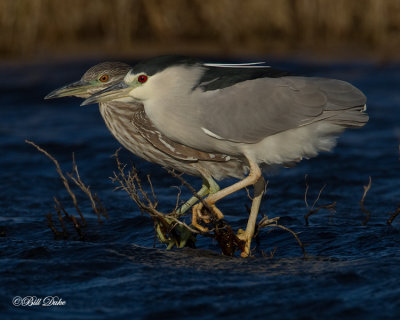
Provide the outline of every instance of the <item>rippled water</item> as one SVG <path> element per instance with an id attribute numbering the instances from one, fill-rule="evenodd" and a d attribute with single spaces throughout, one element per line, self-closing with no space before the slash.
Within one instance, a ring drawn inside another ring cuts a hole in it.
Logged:
<path id="1" fill-rule="evenodd" d="M 345 132 L 334 152 L 302 163 L 293 169 L 283 169 L 269 177 L 268 192 L 261 211 L 271 217 L 280 216 L 282 224 L 294 230 L 306 246 L 308 256 L 305 260 L 293 236 L 283 231 L 262 230 L 253 258 L 223 257 L 216 243 L 208 238 L 198 238 L 196 249 L 166 251 L 163 245 L 155 244 L 152 221 L 140 212 L 124 192 L 113 192 L 114 185 L 108 178 L 116 168 L 111 156 L 119 146 L 106 129 L 96 106 L 80 107 L 78 99 L 44 101 L 42 97 L 55 88 L 79 77 L 94 61 L 49 65 L 1 66 L 0 91 L 0 214 L 0 313 L 2 319 L 40 319 L 49 318 L 72 319 L 124 318 L 159 319 L 213 319 L 217 317 L 227 319 L 400 319 L 400 278 L 399 273 L 400 217 L 390 226 L 385 222 L 400 203 L 400 166 L 399 155 L 400 121 L 400 64 L 376 65 L 365 63 L 331 64 L 316 64 L 276 62 L 278 66 L 299 73 L 337 78 L 349 81 L 364 91 L 368 98 L 370 121 L 363 129 Z M 46 214 L 54 212 L 53 195 L 58 198 L 72 214 L 74 210 L 52 163 L 31 146 L 24 143 L 25 139 L 33 140 L 54 155 L 68 173 L 71 169 L 71 155 L 73 151 L 82 177 L 100 197 L 108 211 L 109 219 L 100 225 L 91 210 L 90 203 L 80 196 L 79 203 L 88 222 L 85 241 L 79 241 L 72 229 L 69 240 L 55 240 L 47 225 Z M 128 162 L 132 159 L 142 174 L 151 173 L 162 211 L 168 212 L 174 207 L 177 181 L 158 168 L 122 151 L 122 158 Z M 244 227 L 246 220 L 246 194 L 242 192 L 221 202 L 220 207 L 234 228 Z M 310 217 L 310 225 L 306 226 L 303 216 L 308 212 L 304 204 L 305 174 L 309 176 L 309 201 L 311 205 L 322 186 L 327 184 L 320 198 L 320 205 L 337 201 L 337 212 L 322 210 Z M 58 297 L 67 303 L 63 306 L 13 306 L 12 301 L 16 296 Z M 364 215 L 358 204 L 369 176 L 373 177 L 372 186 L 365 200 L 365 207 L 372 213 L 369 223 L 363 227 Z M 196 186 L 201 185 L 197 178 L 187 178 Z M 183 189 L 183 198 L 190 194 Z"/>

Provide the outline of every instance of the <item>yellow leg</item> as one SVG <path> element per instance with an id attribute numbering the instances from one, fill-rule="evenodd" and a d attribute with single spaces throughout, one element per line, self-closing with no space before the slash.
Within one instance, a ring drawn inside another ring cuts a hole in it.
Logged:
<path id="1" fill-rule="evenodd" d="M 209 194 L 213 194 L 220 190 L 219 185 L 209 176 L 203 178 L 203 183 L 201 188 L 198 192 L 197 190 L 197 195 L 203 198 L 204 197 Z M 177 209 L 178 216 L 182 215 L 199 200 L 196 196 L 192 196 L 190 199 L 185 202 L 182 206 Z"/>
<path id="2" fill-rule="evenodd" d="M 177 212 L 179 216 L 183 215 L 184 213 L 198 201 L 198 198 L 194 196 L 193 195 L 190 199 L 185 202 L 182 206 L 178 208 L 176 212 Z M 203 184 L 201 188 L 197 193 L 200 197 L 202 197 L 206 196 L 209 192 L 209 188 L 203 181 Z"/>
<path id="3" fill-rule="evenodd" d="M 223 214 L 215 205 L 216 202 L 225 197 L 233 193 L 250 185 L 254 185 L 258 181 L 261 176 L 261 171 L 258 165 L 250 160 L 248 160 L 250 168 L 250 171 L 248 176 L 242 180 L 213 194 L 207 197 L 205 201 L 213 210 L 219 219 L 223 218 Z M 205 232 L 209 230 L 202 226 L 197 223 L 197 217 L 202 217 L 201 211 L 203 207 L 203 203 L 199 203 L 192 207 L 192 225 L 201 231 Z"/>
<path id="4" fill-rule="evenodd" d="M 251 241 L 254 235 L 256 222 L 262 198 L 265 188 L 265 182 L 263 177 L 261 176 L 258 180 L 254 186 L 254 196 L 247 225 L 246 230 L 238 233 L 238 238 L 245 241 L 245 248 L 241 255 L 244 258 L 250 255 Z"/>

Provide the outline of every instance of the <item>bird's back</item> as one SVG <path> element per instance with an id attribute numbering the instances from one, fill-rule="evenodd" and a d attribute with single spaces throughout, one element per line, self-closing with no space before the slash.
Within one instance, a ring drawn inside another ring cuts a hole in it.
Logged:
<path id="1" fill-rule="evenodd" d="M 157 88 L 162 90 L 144 102 L 146 112 L 159 131 L 171 139 L 185 145 L 207 152 L 217 152 L 235 156 L 240 156 L 251 150 L 259 163 L 265 162 L 270 164 L 274 161 L 278 164 L 316 155 L 318 151 L 331 149 L 338 134 L 348 127 L 362 127 L 369 119 L 365 111 L 366 97 L 359 89 L 344 81 L 329 79 L 293 76 L 273 71 L 245 70 L 240 77 L 240 70 L 229 68 L 219 68 L 218 73 L 212 68 L 193 66 L 178 66 L 170 68 L 164 72 L 165 79 L 169 73 L 183 76 L 173 78 L 173 84 L 165 83 Z M 292 146 L 294 152 L 288 152 L 270 146 L 271 142 L 288 146 L 292 142 L 303 144 L 304 148 L 299 149 Z M 297 132 L 287 140 L 281 140 L 280 137 L 287 136 L 288 132 Z M 270 152 L 278 154 L 273 160 L 264 154 Z M 263 151 L 257 146 L 263 146 L 269 150 Z M 303 135 L 303 139 L 297 139 L 296 134 Z M 195 73 L 200 74 L 197 79 L 192 78 Z M 280 157 L 281 152 L 286 154 Z M 269 140 L 268 144 L 262 143 Z"/>

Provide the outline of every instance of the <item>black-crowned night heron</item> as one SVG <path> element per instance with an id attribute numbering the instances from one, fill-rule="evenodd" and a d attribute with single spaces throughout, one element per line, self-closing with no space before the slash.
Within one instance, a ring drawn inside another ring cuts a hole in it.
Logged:
<path id="1" fill-rule="evenodd" d="M 214 193 L 220 189 L 210 174 L 219 179 L 226 175 L 228 171 L 240 171 L 242 165 L 239 160 L 215 153 L 206 153 L 172 141 L 155 128 L 146 115 L 143 105 L 139 102 L 108 101 L 99 103 L 100 112 L 108 128 L 114 136 L 126 149 L 148 161 L 189 174 L 203 177 L 203 187 L 198 191 L 198 195 L 202 197 Z M 57 89 L 48 94 L 45 99 L 57 98 L 71 96 L 86 98 L 121 81 L 132 67 L 122 62 L 104 62 L 94 66 L 86 71 L 80 80 Z M 178 214 L 182 214 L 190 208 L 197 201 L 197 197 L 192 197 L 177 210 Z M 187 239 L 183 238 L 180 246 L 185 245 Z M 159 230 L 157 229 L 159 239 L 163 241 Z M 243 174 L 233 176 L 240 178 Z"/>
<path id="2" fill-rule="evenodd" d="M 368 120 L 366 109 L 366 98 L 362 92 L 347 82 L 332 79 L 292 76 L 257 63 L 237 65 L 225 64 L 208 64 L 196 59 L 176 56 L 164 56 L 143 61 L 132 68 L 121 82 L 95 94 L 83 102 L 82 105 L 98 102 L 120 101 L 143 104 L 144 112 L 152 125 L 161 135 L 178 144 L 209 155 L 210 160 L 217 155 L 227 161 L 221 162 L 205 161 L 197 163 L 198 175 L 220 179 L 228 177 L 242 177 L 244 172 L 249 171 L 248 175 L 238 182 L 208 196 L 205 200 L 219 218 L 223 217 L 222 212 L 215 206 L 216 202 L 228 195 L 250 185 L 254 185 L 254 195 L 246 230 L 237 235 L 247 243 L 241 256 L 247 256 L 250 252 L 250 244 L 254 233 L 256 221 L 264 186 L 261 168 L 279 165 L 290 165 L 303 159 L 316 156 L 319 151 L 330 151 L 335 144 L 337 136 L 347 128 L 354 127 L 362 127 Z M 202 215 L 203 204 L 199 203 L 192 208 L 192 224 L 201 231 L 208 230 L 197 222 Z M 111 119 L 120 135 L 130 135 L 125 126 L 120 125 L 122 120 Z M 180 171 L 186 172 L 181 159 L 173 159 L 178 165 Z M 119 118 L 128 110 L 119 110 Z"/>
<path id="3" fill-rule="evenodd" d="M 125 101 L 108 101 L 99 103 L 100 112 L 108 128 L 114 136 L 126 149 L 148 161 L 189 174 L 204 177 L 203 185 L 197 195 L 204 196 L 210 193 L 214 193 L 220 189 L 218 185 L 211 176 L 221 179 L 227 175 L 229 171 L 235 172 L 240 170 L 242 163 L 237 159 L 228 156 L 215 153 L 206 153 L 175 142 L 165 136 L 151 123 L 144 110 L 143 104 L 138 101 Z M 73 96 L 87 98 L 100 91 L 122 81 L 125 76 L 132 67 L 122 62 L 103 62 L 92 67 L 86 71 L 80 80 L 57 89 L 48 94 L 45 99 Z M 179 209 L 179 213 L 183 213 L 198 199 L 194 196 Z M 232 176 L 239 178 L 243 176 L 244 172 Z"/>

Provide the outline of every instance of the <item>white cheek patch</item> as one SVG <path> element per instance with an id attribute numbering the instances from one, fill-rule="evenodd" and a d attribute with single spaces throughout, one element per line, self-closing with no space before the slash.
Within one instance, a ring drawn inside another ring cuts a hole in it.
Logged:
<path id="1" fill-rule="evenodd" d="M 132 72 L 127 72 L 129 73 L 125 76 L 124 81 L 124 82 L 128 84 L 134 81 L 137 77 L 137 75 L 135 74 L 130 73 Z"/>

